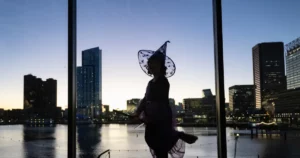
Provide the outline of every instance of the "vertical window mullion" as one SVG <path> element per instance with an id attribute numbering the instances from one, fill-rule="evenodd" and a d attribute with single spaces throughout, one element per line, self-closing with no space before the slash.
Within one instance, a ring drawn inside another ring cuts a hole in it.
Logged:
<path id="1" fill-rule="evenodd" d="M 76 40 L 77 42 L 76 35 L 76 11 L 77 13 L 76 5 L 76 0 L 68 0 L 68 158 L 76 158 L 76 117 L 75 119 L 76 113 Z"/>
<path id="2" fill-rule="evenodd" d="M 223 55 L 223 51 L 222 18 L 222 4 L 221 6 L 222 1 L 220 0 L 213 0 L 213 16 L 214 38 L 214 42 L 215 70 L 216 92 L 216 104 L 217 126 L 217 130 L 218 134 L 217 137 L 218 153 L 218 157 L 221 158 L 227 158 L 226 132 L 225 102 L 224 79 L 224 70 Z"/>

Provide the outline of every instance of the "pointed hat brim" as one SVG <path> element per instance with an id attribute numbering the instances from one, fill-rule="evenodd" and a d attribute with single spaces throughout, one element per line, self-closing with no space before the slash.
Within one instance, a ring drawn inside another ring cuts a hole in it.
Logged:
<path id="1" fill-rule="evenodd" d="M 176 70 L 176 68 L 175 64 L 171 58 L 166 55 L 166 51 L 164 52 L 159 52 L 160 49 L 156 51 L 148 50 L 142 50 L 138 51 L 138 56 L 139 64 L 141 68 L 148 76 L 152 77 L 152 75 L 148 73 L 148 61 L 151 56 L 157 53 L 161 53 L 164 54 L 165 58 L 165 65 L 167 69 L 166 70 L 166 75 L 164 75 L 168 78 L 171 77 L 175 74 Z M 170 42 L 168 41 L 164 44 L 165 46 L 167 42 Z M 166 47 L 165 48 L 166 50 Z"/>

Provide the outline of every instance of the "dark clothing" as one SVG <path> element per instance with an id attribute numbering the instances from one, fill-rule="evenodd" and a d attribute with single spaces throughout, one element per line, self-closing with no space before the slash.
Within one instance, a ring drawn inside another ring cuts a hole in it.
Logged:
<path id="1" fill-rule="evenodd" d="M 164 103 L 168 105 L 169 103 L 169 91 L 170 85 L 167 79 L 168 78 L 162 77 L 157 78 L 157 80 L 155 82 L 152 80 L 149 81 L 148 84 L 145 96 L 145 100 L 148 101 L 152 101 Z"/>
<path id="2" fill-rule="evenodd" d="M 155 150 L 157 151 L 153 151 L 155 152 L 155 156 L 158 158 L 168 158 L 168 152 L 166 151 Z"/>
<path id="3" fill-rule="evenodd" d="M 147 106 L 151 106 L 153 102 L 157 103 L 159 108 L 154 112 L 155 121 L 150 122 L 146 123 L 145 138 L 146 142 L 150 148 L 154 150 L 158 158 L 166 156 L 158 156 L 160 155 L 164 155 L 168 153 L 176 143 L 178 140 L 178 132 L 173 129 L 172 122 L 172 112 L 171 108 L 169 104 L 169 89 L 170 85 L 166 77 L 163 76 L 158 78 L 155 82 L 153 80 L 149 81 L 147 88 L 146 94 L 144 100 L 148 102 Z M 147 119 L 147 111 L 148 110 L 144 111 L 146 117 Z M 155 118 L 159 118 L 159 122 L 157 119 Z"/>

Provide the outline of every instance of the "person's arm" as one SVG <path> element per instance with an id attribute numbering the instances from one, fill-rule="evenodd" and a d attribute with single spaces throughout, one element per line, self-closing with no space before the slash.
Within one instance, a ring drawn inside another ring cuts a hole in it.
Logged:
<path id="1" fill-rule="evenodd" d="M 139 117 L 144 110 L 145 110 L 146 100 L 146 93 L 148 92 L 146 92 L 143 99 L 140 100 L 137 106 L 137 108 L 134 114 L 135 117 Z M 149 84 L 149 82 L 146 89 L 146 91 L 147 91 Z"/>
<path id="2" fill-rule="evenodd" d="M 144 112 L 146 101 L 144 97 L 143 99 L 141 99 L 135 113 L 136 116 L 139 116 L 142 112 L 143 110 Z"/>

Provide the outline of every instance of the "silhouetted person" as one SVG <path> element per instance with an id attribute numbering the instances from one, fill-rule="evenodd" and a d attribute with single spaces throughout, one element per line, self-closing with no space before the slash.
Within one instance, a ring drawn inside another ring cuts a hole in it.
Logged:
<path id="1" fill-rule="evenodd" d="M 166 56 L 166 42 L 160 49 L 155 52 L 153 51 L 139 51 L 139 58 L 142 69 L 150 76 L 154 78 L 150 80 L 148 84 L 145 96 L 141 101 L 139 106 L 136 112 L 135 116 L 138 117 L 142 116 L 142 119 L 146 125 L 145 130 L 145 138 L 146 142 L 150 148 L 153 157 L 158 158 L 168 158 L 168 153 L 173 156 L 180 157 L 184 157 L 185 147 L 184 142 L 191 144 L 197 140 L 197 137 L 195 136 L 176 131 L 175 128 L 175 123 L 172 114 L 172 110 L 169 104 L 169 91 L 170 85 L 168 81 L 167 77 L 171 77 L 175 72 L 175 64 L 170 58 Z"/>

